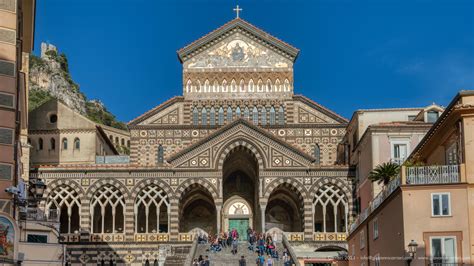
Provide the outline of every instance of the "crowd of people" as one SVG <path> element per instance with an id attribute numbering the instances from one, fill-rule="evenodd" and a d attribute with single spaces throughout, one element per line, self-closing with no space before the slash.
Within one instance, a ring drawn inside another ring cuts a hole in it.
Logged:
<path id="1" fill-rule="evenodd" d="M 255 262 L 257 266 L 273 266 L 276 261 L 282 260 L 284 265 L 284 266 L 288 266 L 292 265 L 291 258 L 286 248 L 283 250 L 281 258 L 273 238 L 270 234 L 259 233 L 250 228 L 247 231 L 248 250 L 253 252 L 257 255 Z M 210 244 L 208 251 L 215 253 L 220 252 L 224 249 L 230 248 L 231 253 L 235 256 L 238 252 L 239 232 L 234 228 L 228 232 L 222 232 L 217 235 L 210 234 L 207 236 L 203 234 L 198 234 L 198 244 Z M 207 255 L 205 259 L 201 256 L 193 261 L 193 266 L 209 266 L 209 259 Z M 247 262 L 244 256 L 241 256 L 239 260 L 239 266 L 246 266 Z"/>

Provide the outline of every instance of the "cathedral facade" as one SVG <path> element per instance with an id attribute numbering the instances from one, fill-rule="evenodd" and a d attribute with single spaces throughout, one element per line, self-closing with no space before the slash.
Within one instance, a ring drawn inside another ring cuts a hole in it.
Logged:
<path id="1" fill-rule="evenodd" d="M 67 246 L 67 261 L 74 265 L 108 262 L 142 265 L 146 261 L 152 262 L 166 256 L 171 257 L 175 248 L 190 246 L 197 231 L 213 234 L 235 228 L 240 231 L 243 239 L 249 227 L 261 232 L 276 231 L 291 243 L 310 242 L 317 248 L 337 246 L 346 250 L 345 240 L 352 211 L 352 196 L 351 179 L 354 173 L 345 163 L 342 141 L 348 121 L 342 117 L 304 96 L 294 94 L 293 66 L 300 50 L 237 18 L 177 51 L 182 67 L 182 94 L 161 104 L 130 122 L 130 161 L 126 163 L 104 164 L 64 164 L 36 166 L 31 175 L 45 181 L 47 185 L 45 208 L 59 210 L 62 240 Z"/>

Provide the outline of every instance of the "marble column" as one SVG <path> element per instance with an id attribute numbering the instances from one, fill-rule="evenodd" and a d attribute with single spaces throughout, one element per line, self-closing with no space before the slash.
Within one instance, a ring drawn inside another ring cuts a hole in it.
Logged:
<path id="1" fill-rule="evenodd" d="M 260 205 L 261 215 L 261 232 L 264 233 L 265 231 L 265 215 L 266 205 Z"/>
<path id="2" fill-rule="evenodd" d="M 222 211 L 222 206 L 218 205 L 217 204 L 216 209 L 217 226 L 216 230 L 218 231 L 215 233 L 219 234 L 221 231 L 221 220 L 222 216 L 221 209 Z"/>

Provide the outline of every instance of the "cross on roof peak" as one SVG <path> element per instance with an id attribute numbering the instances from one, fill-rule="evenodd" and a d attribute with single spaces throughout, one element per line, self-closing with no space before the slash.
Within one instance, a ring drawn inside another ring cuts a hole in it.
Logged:
<path id="1" fill-rule="evenodd" d="M 236 8 L 232 9 L 236 12 L 236 18 L 239 18 L 240 11 L 243 11 L 243 9 L 238 6 L 240 5 L 237 5 Z"/>

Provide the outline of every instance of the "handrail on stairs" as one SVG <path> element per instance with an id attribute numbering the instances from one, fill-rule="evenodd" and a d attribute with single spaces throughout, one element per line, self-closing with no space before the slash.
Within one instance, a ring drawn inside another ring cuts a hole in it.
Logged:
<path id="1" fill-rule="evenodd" d="M 293 262 L 293 265 L 298 266 L 302 266 L 297 258 L 296 254 L 290 244 L 285 234 L 282 234 L 282 241 L 283 245 L 288 251 L 290 255 Z"/>
<path id="2" fill-rule="evenodd" d="M 184 265 L 191 266 L 192 266 L 193 259 L 195 255 L 197 247 L 198 242 L 198 238 L 196 234 L 194 237 L 194 239 L 191 248 L 186 258 L 185 263 Z"/>

